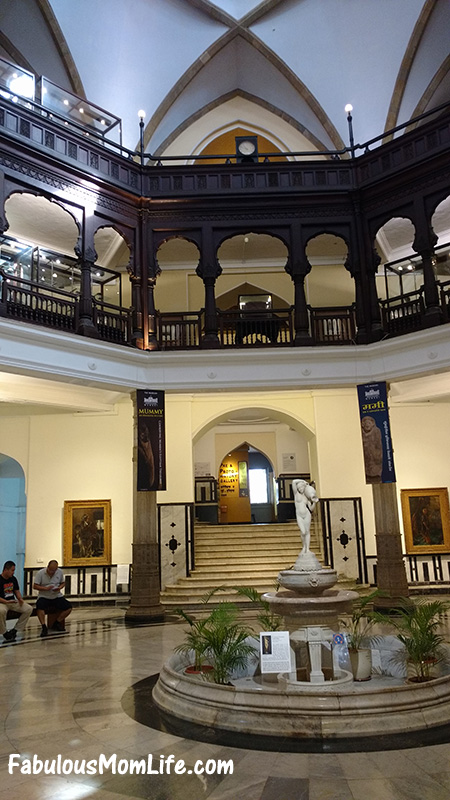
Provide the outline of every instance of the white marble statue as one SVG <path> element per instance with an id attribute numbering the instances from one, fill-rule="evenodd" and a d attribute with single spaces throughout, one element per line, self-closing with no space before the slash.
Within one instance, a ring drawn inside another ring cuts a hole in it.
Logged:
<path id="1" fill-rule="evenodd" d="M 292 484 L 297 521 L 301 534 L 303 547 L 299 557 L 305 556 L 310 553 L 310 534 L 311 518 L 315 505 L 319 500 L 314 485 L 308 483 L 302 479 L 293 479 Z"/>

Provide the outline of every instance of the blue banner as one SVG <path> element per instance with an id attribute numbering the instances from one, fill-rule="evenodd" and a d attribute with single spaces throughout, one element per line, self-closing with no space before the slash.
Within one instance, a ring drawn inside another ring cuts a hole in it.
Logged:
<path id="1" fill-rule="evenodd" d="M 392 483 L 396 481 L 388 409 L 386 382 L 357 385 L 361 425 L 361 429 L 365 469 L 366 483 L 372 484 L 377 483 Z"/>

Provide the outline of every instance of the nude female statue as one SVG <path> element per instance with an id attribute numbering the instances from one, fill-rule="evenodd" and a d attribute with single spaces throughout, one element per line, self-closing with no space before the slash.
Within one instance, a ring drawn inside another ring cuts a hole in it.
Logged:
<path id="1" fill-rule="evenodd" d="M 308 483 L 302 479 L 293 479 L 292 484 L 297 521 L 301 534 L 303 546 L 300 556 L 310 552 L 310 532 L 311 518 L 315 505 L 319 500 L 314 485 Z"/>

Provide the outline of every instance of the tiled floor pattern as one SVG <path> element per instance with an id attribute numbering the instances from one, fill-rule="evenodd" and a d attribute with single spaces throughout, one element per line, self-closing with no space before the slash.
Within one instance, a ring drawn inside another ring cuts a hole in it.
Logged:
<path id="1" fill-rule="evenodd" d="M 37 622 L 31 621 L 22 643 L 0 646 L 1 681 L 0 710 L 2 725 L 0 736 L 0 800 L 91 800 L 120 800 L 124 798 L 150 798 L 154 800 L 305 800 L 447 800 L 450 796 L 450 743 L 412 749 L 359 753 L 296 753 L 264 752 L 205 744 L 152 729 L 135 721 L 122 708 L 121 699 L 130 686 L 159 671 L 161 664 L 181 639 L 181 627 L 177 624 L 127 628 L 122 625 L 123 612 L 119 609 L 103 608 L 98 610 L 74 611 L 68 636 L 39 640 Z M 23 758 L 55 759 L 59 753 L 65 759 L 95 759 L 116 754 L 118 759 L 136 759 L 153 754 L 153 764 L 159 763 L 160 755 L 184 759 L 188 768 L 199 759 L 234 759 L 234 774 L 225 776 L 163 775 L 78 775 L 7 774 L 10 753 L 20 753 Z"/>

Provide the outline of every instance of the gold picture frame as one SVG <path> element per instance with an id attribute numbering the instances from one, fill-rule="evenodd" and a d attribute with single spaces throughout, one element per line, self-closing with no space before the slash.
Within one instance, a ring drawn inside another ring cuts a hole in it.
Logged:
<path id="1" fill-rule="evenodd" d="M 78 501 L 64 501 L 64 549 L 63 554 L 65 566 L 107 565 L 111 563 L 111 500 L 82 500 Z"/>
<path id="2" fill-rule="evenodd" d="M 433 488 L 427 489 L 401 490 L 401 501 L 404 526 L 406 553 L 411 554 L 450 552 L 450 514 L 448 488 Z"/>

